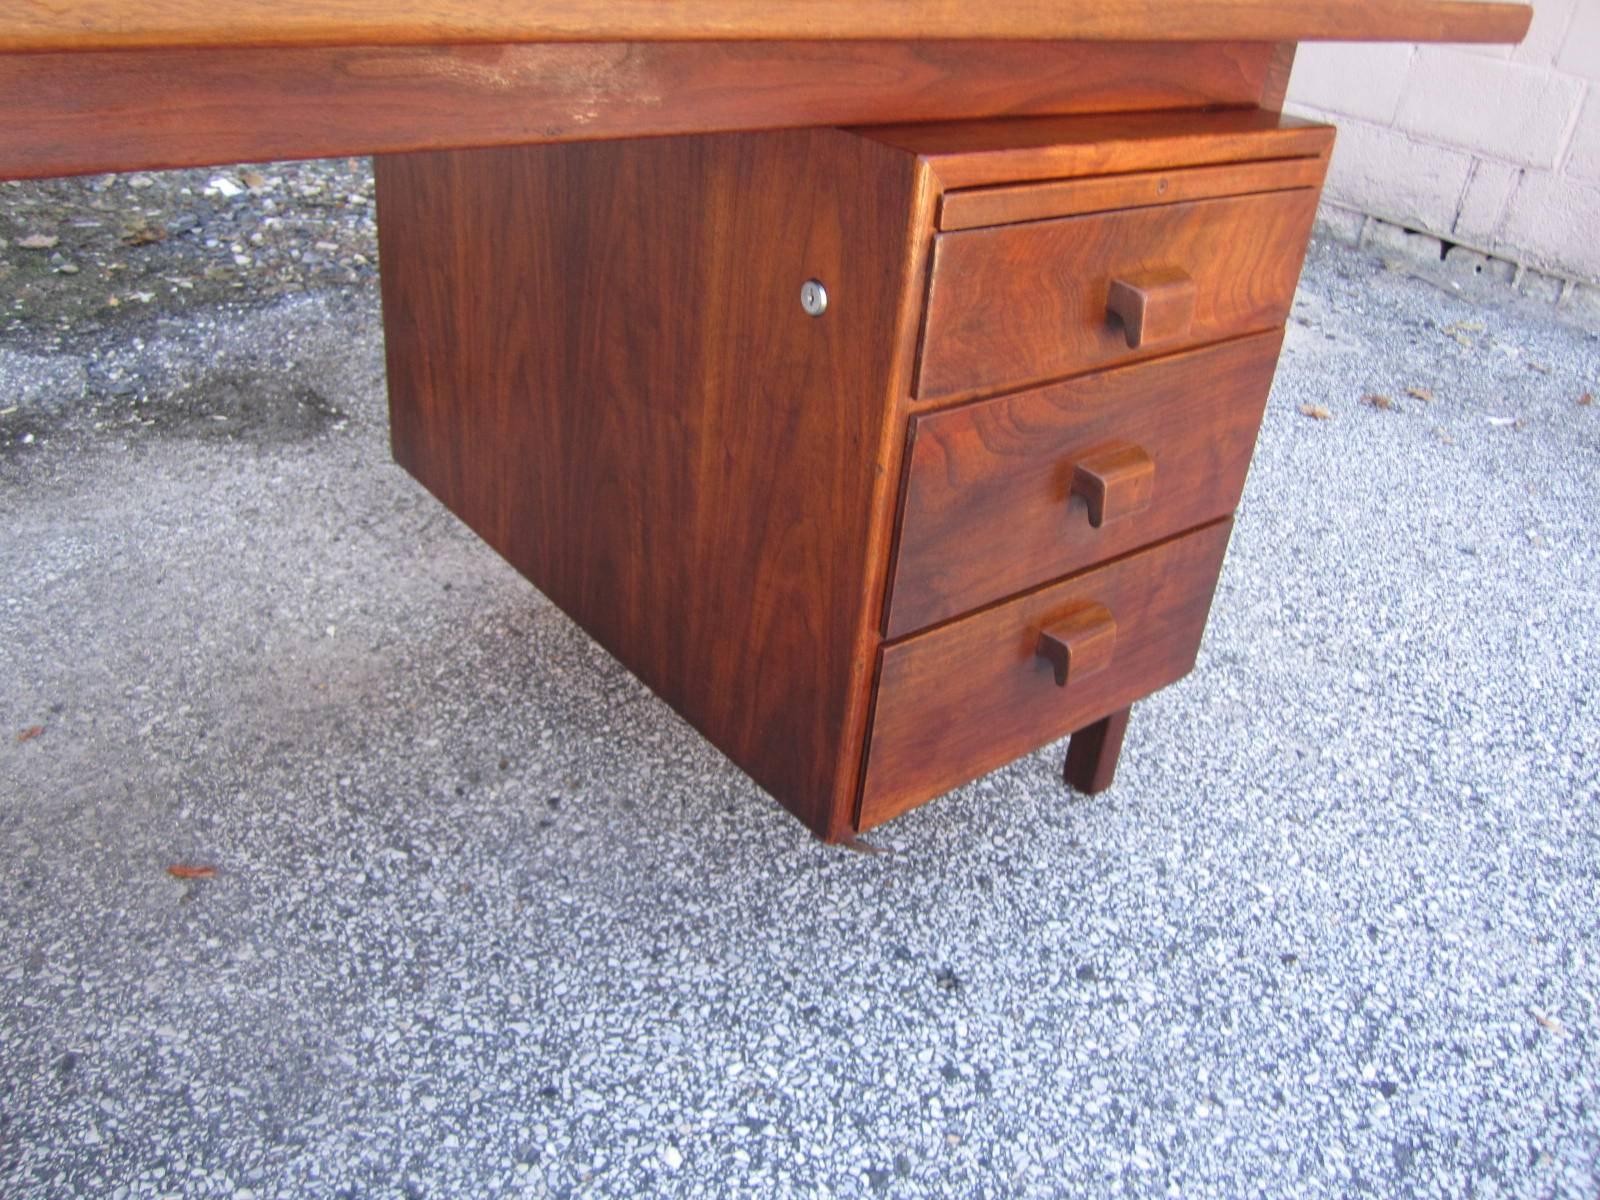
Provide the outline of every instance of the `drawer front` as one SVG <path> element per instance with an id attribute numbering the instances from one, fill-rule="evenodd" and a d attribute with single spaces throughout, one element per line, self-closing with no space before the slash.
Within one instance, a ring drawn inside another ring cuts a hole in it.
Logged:
<path id="1" fill-rule="evenodd" d="M 1227 515 L 1237 506 L 1274 371 L 1282 333 L 1276 330 L 1210 348 L 1085 376 L 1065 383 L 914 417 L 908 471 L 886 627 L 887 637 L 898 637 Z"/>
<path id="2" fill-rule="evenodd" d="M 1281 325 L 1288 315 L 1315 213 L 1318 189 L 1303 188 L 942 234 L 935 238 L 922 353 L 915 392 L 920 399 L 946 398 L 1015 387 Z"/>
<path id="3" fill-rule="evenodd" d="M 863 830 L 1084 726 L 1184 676 L 1194 664 L 1232 523 L 1225 520 L 1010 602 L 883 649 L 858 824 Z"/>

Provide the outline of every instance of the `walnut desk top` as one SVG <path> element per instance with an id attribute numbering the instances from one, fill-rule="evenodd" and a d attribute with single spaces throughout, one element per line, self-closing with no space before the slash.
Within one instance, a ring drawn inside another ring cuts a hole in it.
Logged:
<path id="1" fill-rule="evenodd" d="M 0 179 L 264 160 L 731 130 L 1233 105 L 1279 106 L 1297 40 L 1515 42 L 1527 31 L 1530 7 L 1487 0 L 990 0 L 603 0 L 12 0 L 0 20 Z"/>

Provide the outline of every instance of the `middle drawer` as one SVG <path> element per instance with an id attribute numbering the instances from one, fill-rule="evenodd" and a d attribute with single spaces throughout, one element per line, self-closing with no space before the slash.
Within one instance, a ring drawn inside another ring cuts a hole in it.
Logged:
<path id="1" fill-rule="evenodd" d="M 1239 500 L 1275 367 L 1282 331 L 1272 331 L 1185 354 L 1074 379 L 1057 385 L 913 418 L 898 548 L 887 612 L 885 636 L 898 637 L 1231 513 Z"/>

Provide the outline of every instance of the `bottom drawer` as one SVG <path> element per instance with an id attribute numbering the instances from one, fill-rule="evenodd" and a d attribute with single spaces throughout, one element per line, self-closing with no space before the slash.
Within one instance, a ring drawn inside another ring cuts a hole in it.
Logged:
<path id="1" fill-rule="evenodd" d="M 864 830 L 1088 724 L 1184 676 L 1194 664 L 1232 525 L 1230 518 L 883 649 L 857 827 Z"/>

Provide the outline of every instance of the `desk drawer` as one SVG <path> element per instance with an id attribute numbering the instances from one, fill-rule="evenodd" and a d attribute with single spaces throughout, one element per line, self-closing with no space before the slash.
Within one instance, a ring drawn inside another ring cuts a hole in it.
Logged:
<path id="1" fill-rule="evenodd" d="M 1281 325 L 1288 315 L 1316 209 L 1318 190 L 1309 187 L 940 234 L 934 244 L 922 353 L 915 390 L 919 399 L 948 398 L 1006 389 Z"/>
<path id="2" fill-rule="evenodd" d="M 858 827 L 863 830 L 1084 726 L 1182 677 L 1193 667 L 1232 524 L 1228 519 L 882 650 Z M 1041 655 L 1041 633 L 1053 637 L 1054 660 Z"/>
<path id="3" fill-rule="evenodd" d="M 1282 333 L 1276 330 L 1204 349 L 1073 379 L 1061 384 L 913 417 L 906 488 L 886 628 L 887 637 L 898 637 L 1227 515 L 1238 503 L 1275 366 Z"/>

